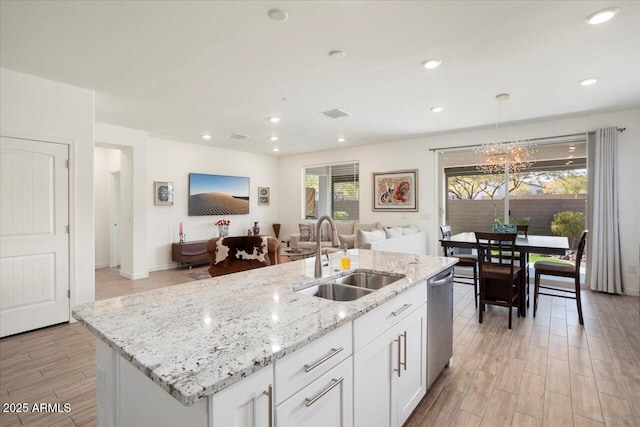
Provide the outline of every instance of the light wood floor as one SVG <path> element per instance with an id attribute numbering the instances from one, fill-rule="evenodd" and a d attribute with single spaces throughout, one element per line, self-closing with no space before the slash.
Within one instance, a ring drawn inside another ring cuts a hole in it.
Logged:
<path id="1" fill-rule="evenodd" d="M 575 301 L 542 296 L 535 321 L 530 310 L 526 318 L 514 318 L 513 330 L 507 329 L 506 309 L 490 307 L 483 324 L 479 324 L 470 286 L 456 284 L 454 290 L 454 365 L 441 375 L 408 422 L 410 426 L 487 425 L 540 426 L 640 426 L 640 331 L 639 298 L 615 296 L 583 291 L 584 328 L 578 324 Z M 0 426 L 96 426 L 94 337 L 78 323 L 60 325 L 0 339 L 0 402 L 5 403 L 71 403 L 70 413 L 0 414 Z M 130 281 L 119 277 L 115 269 L 101 269 L 96 272 L 96 297 L 102 299 L 191 281 L 187 270 L 174 270 L 152 273 L 149 279 Z"/>

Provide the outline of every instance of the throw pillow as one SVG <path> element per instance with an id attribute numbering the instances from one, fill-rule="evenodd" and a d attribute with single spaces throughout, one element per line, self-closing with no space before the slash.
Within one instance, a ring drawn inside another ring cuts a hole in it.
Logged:
<path id="1" fill-rule="evenodd" d="M 340 248 L 344 248 L 345 243 L 346 244 L 348 249 L 353 249 L 355 246 L 356 234 L 349 234 L 351 235 L 343 234 L 338 234 L 340 244 Z"/>
<path id="2" fill-rule="evenodd" d="M 372 231 L 376 229 L 381 229 L 380 222 L 378 222 L 369 224 L 361 223 L 357 222 L 354 226 L 354 233 L 357 233 L 358 230 L 368 231 L 368 232 Z"/>
<path id="3" fill-rule="evenodd" d="M 350 235 L 354 234 L 354 228 L 355 222 L 353 221 L 340 220 L 336 220 L 334 221 L 338 235 Z"/>
<path id="4" fill-rule="evenodd" d="M 370 243 L 381 240 L 385 240 L 386 238 L 384 231 L 380 230 L 366 231 L 362 230 L 358 230 L 356 234 L 355 245 L 356 248 L 360 248 L 362 244 L 366 243 Z"/>
<path id="5" fill-rule="evenodd" d="M 403 229 L 400 227 L 388 227 L 383 229 L 387 239 L 398 237 L 401 237 L 403 234 Z"/>
<path id="6" fill-rule="evenodd" d="M 300 236 L 300 241 L 311 241 L 311 234 L 312 232 L 315 236 L 315 226 L 312 226 L 312 224 L 306 223 L 301 223 L 299 224 Z M 315 238 L 312 240 L 315 241 Z"/>
<path id="7" fill-rule="evenodd" d="M 270 265 L 270 259 L 268 256 L 268 236 L 236 236 L 234 237 L 227 237 L 218 239 L 216 243 L 215 261 L 215 265 L 219 265 L 226 268 L 230 263 L 237 261 L 250 261 L 259 265 L 266 266 Z"/>
<path id="8" fill-rule="evenodd" d="M 414 234 L 419 232 L 419 230 L 417 227 L 413 226 L 404 226 L 402 229 L 402 233 L 403 235 Z"/>

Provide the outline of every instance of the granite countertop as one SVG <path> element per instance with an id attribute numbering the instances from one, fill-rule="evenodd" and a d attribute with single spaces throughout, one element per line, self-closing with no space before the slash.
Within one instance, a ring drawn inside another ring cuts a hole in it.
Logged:
<path id="1" fill-rule="evenodd" d="M 95 302 L 74 307 L 72 315 L 100 339 L 184 405 L 190 405 L 229 386 L 254 372 L 378 306 L 421 281 L 434 275 L 453 265 L 457 260 L 450 258 L 400 254 L 363 250 L 350 250 L 351 268 L 406 274 L 405 278 L 354 301 L 338 302 L 294 292 L 300 285 L 320 281 L 313 276 L 315 257 L 302 260 Z M 323 278 L 347 274 L 339 271 L 339 253 L 330 256 L 330 266 L 323 268 Z"/>

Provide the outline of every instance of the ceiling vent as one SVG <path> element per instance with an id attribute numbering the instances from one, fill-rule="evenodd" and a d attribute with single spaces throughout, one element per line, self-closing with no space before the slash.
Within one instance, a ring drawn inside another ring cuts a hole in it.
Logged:
<path id="1" fill-rule="evenodd" d="M 352 114 L 341 109 L 332 109 L 334 110 L 330 110 L 322 112 L 321 114 L 334 119 L 349 116 Z"/>
<path id="2" fill-rule="evenodd" d="M 241 134 L 231 134 L 227 136 L 232 139 L 241 140 L 249 138 L 249 136 Z"/>

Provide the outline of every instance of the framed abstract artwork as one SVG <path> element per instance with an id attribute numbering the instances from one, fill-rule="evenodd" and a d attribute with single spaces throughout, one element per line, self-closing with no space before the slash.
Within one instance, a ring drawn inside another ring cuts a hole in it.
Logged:
<path id="1" fill-rule="evenodd" d="M 373 205 L 372 210 L 381 212 L 390 211 L 418 211 L 418 172 L 417 169 L 407 170 L 384 172 L 373 172 Z"/>
<path id="2" fill-rule="evenodd" d="M 174 202 L 174 182 L 168 182 L 154 181 L 154 204 L 160 206 L 173 206 Z"/>

